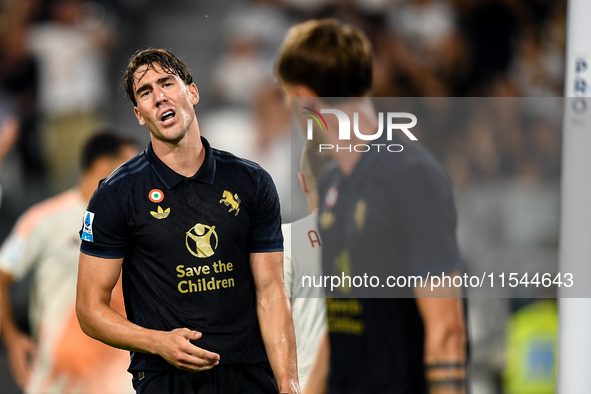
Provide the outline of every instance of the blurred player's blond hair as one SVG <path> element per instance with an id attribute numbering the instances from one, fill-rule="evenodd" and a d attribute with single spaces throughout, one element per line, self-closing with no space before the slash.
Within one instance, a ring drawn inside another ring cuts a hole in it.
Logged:
<path id="1" fill-rule="evenodd" d="M 275 72 L 283 84 L 294 85 L 304 85 L 310 88 L 320 97 L 358 97 L 367 95 L 370 91 L 372 83 L 372 48 L 369 40 L 362 31 L 352 26 L 341 23 L 334 19 L 310 20 L 295 26 L 290 29 L 280 49 L 276 63 Z"/>

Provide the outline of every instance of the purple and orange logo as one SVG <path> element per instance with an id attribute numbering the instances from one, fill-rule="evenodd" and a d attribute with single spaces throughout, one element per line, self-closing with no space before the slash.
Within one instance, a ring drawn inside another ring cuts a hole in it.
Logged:
<path id="1" fill-rule="evenodd" d="M 323 127 L 320 122 L 319 117 L 321 119 L 325 126 L 327 131 L 328 131 L 328 127 L 326 122 L 323 116 L 318 112 L 308 107 L 301 107 L 308 110 L 314 113 L 314 114 L 307 112 L 302 112 L 305 114 L 310 116 L 317 122 L 321 129 L 322 131 Z M 307 139 L 310 140 L 312 139 L 312 119 L 308 119 L 307 135 Z"/>

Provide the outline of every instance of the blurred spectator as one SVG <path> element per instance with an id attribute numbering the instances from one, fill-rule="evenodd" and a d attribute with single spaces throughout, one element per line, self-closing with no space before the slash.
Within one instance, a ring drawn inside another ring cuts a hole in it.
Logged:
<path id="1" fill-rule="evenodd" d="M 564 62 L 564 47 L 562 46 L 553 39 L 544 39 L 544 36 L 552 33 L 553 29 L 538 29 L 533 26 L 527 26 L 524 30 L 518 45 L 517 52 L 510 71 L 511 78 L 515 81 L 522 95 L 530 97 L 541 97 L 562 96 L 563 92 Z"/>
<path id="2" fill-rule="evenodd" d="M 18 122 L 15 117 L 9 114 L 3 114 L 2 111 L 1 100 L 0 102 L 0 168 L 4 158 L 8 153 L 16 142 L 18 137 L 19 131 L 19 126 Z M 2 199 L 2 188 L 0 184 L 0 206 Z"/>
<path id="3" fill-rule="evenodd" d="M 31 21 L 40 7 L 38 0 L 26 0 L 18 1 L 12 0 L 7 2 L 0 23 L 0 83 L 4 92 L 12 98 L 15 107 L 14 111 L 19 121 L 21 130 L 17 146 L 20 157 L 20 162 L 23 167 L 25 177 L 29 180 L 39 181 L 43 180 L 45 172 L 45 163 L 42 156 L 42 148 L 39 140 L 36 111 L 37 75 L 37 64 L 28 51 L 26 44 L 26 39 Z"/>
<path id="4" fill-rule="evenodd" d="M 247 2 L 238 4 L 231 8 L 224 20 L 223 27 L 226 43 L 225 53 L 216 65 L 213 73 L 214 83 L 218 94 L 225 104 L 254 105 L 255 96 L 253 92 L 257 91 L 259 86 L 272 76 L 271 72 L 275 51 L 289 26 L 286 16 L 279 9 L 263 2 Z"/>
<path id="5" fill-rule="evenodd" d="M 460 10 L 462 15 L 461 20 L 462 29 L 467 40 L 469 51 L 471 55 L 471 61 L 470 90 L 473 95 L 489 95 L 488 89 L 494 80 L 506 72 L 511 62 L 519 26 L 520 2 L 500 0 L 483 0 L 475 2 L 463 1 Z"/>
<path id="6" fill-rule="evenodd" d="M 556 393 L 558 342 L 558 316 L 556 300 L 538 300 L 516 311 L 510 318 L 507 329 L 507 360 L 503 378 L 504 394 L 552 394 Z"/>
<path id="7" fill-rule="evenodd" d="M 279 0 L 278 2 L 282 4 L 285 7 L 286 11 L 301 15 L 306 15 L 311 18 L 326 7 L 336 2 L 333 0 Z"/>
<path id="8" fill-rule="evenodd" d="M 98 3 L 80 0 L 57 0 L 51 4 L 49 21 L 35 24 L 29 31 L 28 40 L 29 49 L 38 61 L 40 78 L 39 91 L 39 104 L 43 117 L 43 141 L 53 188 L 59 192 L 72 185 L 78 173 L 76 169 L 76 154 L 84 142 L 100 121 L 100 111 L 105 102 L 108 83 L 106 71 L 108 52 L 112 42 L 112 31 L 106 23 L 106 9 Z"/>

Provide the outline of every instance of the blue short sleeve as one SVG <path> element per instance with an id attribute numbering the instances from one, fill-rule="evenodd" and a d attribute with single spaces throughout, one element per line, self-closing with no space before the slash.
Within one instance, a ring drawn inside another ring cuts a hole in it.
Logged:
<path id="1" fill-rule="evenodd" d="M 96 257 L 115 259 L 124 257 L 126 248 L 127 234 L 127 221 L 123 214 L 122 206 L 124 199 L 120 192 L 108 184 L 103 179 L 91 198 L 87 208 L 84 214 L 82 228 L 80 232 L 81 240 L 81 252 Z"/>

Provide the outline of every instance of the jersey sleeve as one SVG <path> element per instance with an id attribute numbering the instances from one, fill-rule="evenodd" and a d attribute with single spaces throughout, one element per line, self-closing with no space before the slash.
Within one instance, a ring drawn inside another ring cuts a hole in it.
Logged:
<path id="1" fill-rule="evenodd" d="M 425 276 L 429 272 L 434 273 L 449 272 L 462 268 L 456 238 L 456 228 L 457 216 L 452 186 L 451 182 L 445 172 L 434 162 L 420 162 L 407 170 L 400 182 L 395 185 L 399 191 L 396 195 L 396 213 L 402 222 L 402 231 L 405 259 L 407 268 L 411 274 Z"/>
<path id="2" fill-rule="evenodd" d="M 115 188 L 110 187 L 103 180 L 92 197 L 82 219 L 83 223 L 80 232 L 82 242 L 81 245 L 81 252 L 91 256 L 112 259 L 120 258 L 124 257 L 127 243 L 127 219 L 123 213 L 124 197 Z"/>
<path id="3" fill-rule="evenodd" d="M 283 251 L 283 238 L 281 230 L 281 221 L 279 197 L 271 176 L 264 170 L 260 168 L 258 178 L 256 194 L 254 204 L 254 211 L 251 225 L 249 241 L 249 253 L 257 253 Z"/>

